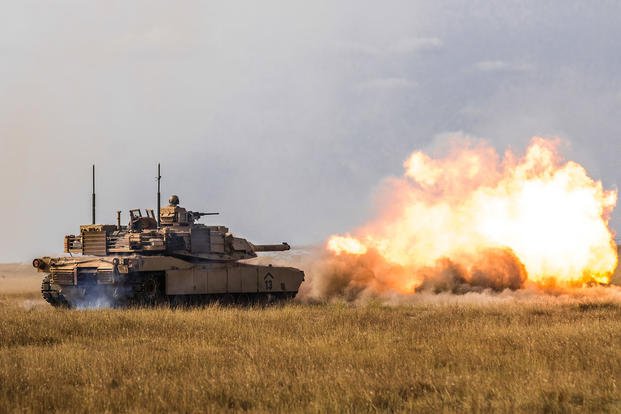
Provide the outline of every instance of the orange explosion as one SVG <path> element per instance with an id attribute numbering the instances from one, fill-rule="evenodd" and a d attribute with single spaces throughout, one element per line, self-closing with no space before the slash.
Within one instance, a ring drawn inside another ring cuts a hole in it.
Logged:
<path id="1" fill-rule="evenodd" d="M 364 268 L 362 284 L 405 292 L 412 292 L 450 273 L 462 282 L 500 289 L 505 287 L 516 288 L 527 284 L 573 286 L 596 282 L 608 284 L 617 264 L 616 246 L 607 222 L 617 200 L 617 192 L 604 190 L 601 182 L 593 180 L 582 166 L 575 162 L 563 160 L 558 151 L 559 141 L 534 137 L 522 158 L 507 151 L 502 159 L 490 145 L 465 139 L 457 142 L 444 158 L 434 158 L 422 152 L 414 152 L 404 163 L 404 177 L 390 180 L 389 205 L 379 219 L 357 232 L 357 236 L 332 236 L 327 243 L 327 249 L 341 265 L 336 265 L 341 273 Z"/>

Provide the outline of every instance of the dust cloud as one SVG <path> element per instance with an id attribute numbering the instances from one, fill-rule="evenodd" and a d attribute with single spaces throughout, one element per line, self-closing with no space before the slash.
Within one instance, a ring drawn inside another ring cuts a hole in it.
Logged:
<path id="1" fill-rule="evenodd" d="M 336 256 L 327 251 L 323 246 L 296 248 L 289 252 L 266 254 L 250 262 L 295 267 L 305 270 L 305 279 L 296 298 L 299 303 L 319 303 L 342 302 L 363 305 L 374 302 L 392 306 L 426 304 L 450 305 L 471 304 L 564 304 L 587 303 L 621 303 L 621 288 L 618 275 L 613 276 L 612 285 L 587 284 L 580 286 L 570 286 L 529 282 L 523 265 L 509 249 L 487 249 L 472 257 L 468 257 L 467 261 L 474 264 L 469 268 L 460 263 L 458 259 L 441 258 L 432 266 L 421 268 L 416 275 L 411 275 L 406 268 L 386 261 L 373 250 L 358 256 L 344 255 Z M 423 280 L 412 292 L 402 292 L 400 284 L 391 285 L 390 280 L 407 279 Z"/>

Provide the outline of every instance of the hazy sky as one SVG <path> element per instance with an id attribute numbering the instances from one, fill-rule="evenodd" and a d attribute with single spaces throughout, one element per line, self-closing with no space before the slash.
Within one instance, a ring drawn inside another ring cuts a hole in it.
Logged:
<path id="1" fill-rule="evenodd" d="M 79 224 L 90 222 L 90 164 L 98 165 L 98 222 L 114 222 L 116 209 L 155 207 L 156 162 L 163 163 L 163 194 L 177 193 L 186 208 L 223 213 L 206 221 L 228 225 L 234 233 L 257 242 L 288 242 L 297 245 L 319 242 L 332 233 L 351 230 L 373 215 L 373 194 L 384 176 L 401 174 L 403 161 L 412 150 L 428 148 L 437 136 L 455 130 L 490 140 L 497 148 L 521 151 L 532 135 L 559 135 L 571 143 L 565 154 L 583 164 L 610 189 L 621 182 L 621 1 L 526 1 L 263 1 L 259 2 L 137 1 L 16 1 L 0 1 L 0 187 L 3 195 L 0 261 L 28 261 L 35 255 L 61 252 L 64 234 L 79 232 Z M 613 227 L 621 231 L 621 213 L 614 214 Z"/>

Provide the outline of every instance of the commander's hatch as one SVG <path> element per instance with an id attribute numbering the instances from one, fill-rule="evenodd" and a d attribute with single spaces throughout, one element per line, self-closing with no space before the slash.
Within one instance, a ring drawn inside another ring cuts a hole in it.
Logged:
<path id="1" fill-rule="evenodd" d="M 133 230 L 157 229 L 157 221 L 153 209 L 145 209 L 147 215 L 143 216 L 140 209 L 129 209 L 130 217 L 130 228 Z"/>
<path id="2" fill-rule="evenodd" d="M 142 217 L 142 214 L 140 209 L 132 209 L 129 211 L 130 215 L 130 219 L 132 222 Z"/>

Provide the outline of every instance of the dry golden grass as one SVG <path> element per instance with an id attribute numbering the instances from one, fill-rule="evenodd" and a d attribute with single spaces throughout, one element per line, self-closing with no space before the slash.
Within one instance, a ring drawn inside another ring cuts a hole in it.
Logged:
<path id="1" fill-rule="evenodd" d="M 10 296 L 17 296 L 21 297 L 28 296 L 40 298 L 41 274 L 37 273 L 30 264 L 0 264 L 0 295 L 5 297 Z"/>
<path id="2" fill-rule="evenodd" d="M 264 309 L 244 309 L 211 307 L 190 310 L 148 309 L 78 311 L 57 310 L 32 299 L 32 292 L 10 293 L 0 288 L 0 412 L 192 412 L 238 410 L 279 412 L 442 411 L 621 411 L 621 306 L 611 302 L 504 304 L 485 302 L 478 304 L 424 304 L 390 307 L 375 303 L 359 306 L 341 304 L 319 305 L 293 305 Z"/>

